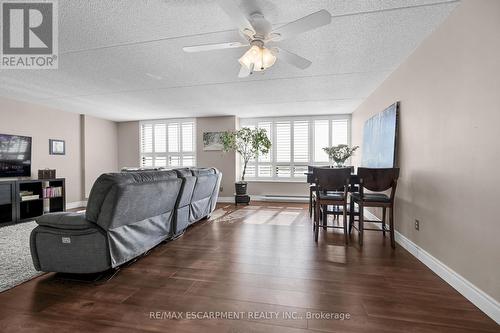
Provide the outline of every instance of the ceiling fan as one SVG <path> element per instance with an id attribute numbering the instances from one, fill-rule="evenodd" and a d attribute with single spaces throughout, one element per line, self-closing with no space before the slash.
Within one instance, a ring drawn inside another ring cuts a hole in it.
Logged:
<path id="1" fill-rule="evenodd" d="M 231 42 L 190 46 L 183 47 L 184 52 L 199 52 L 235 48 L 250 47 L 239 60 L 241 67 L 238 77 L 243 78 L 248 76 L 255 71 L 263 71 L 272 66 L 278 57 L 282 60 L 292 65 L 301 69 L 305 69 L 311 65 L 311 61 L 277 46 L 279 42 L 286 39 L 292 38 L 302 33 L 331 23 L 331 14 L 325 10 L 321 10 L 311 14 L 273 30 L 270 22 L 266 20 L 263 14 L 257 11 L 247 17 L 235 2 L 235 0 L 217 0 L 218 3 L 226 13 L 238 26 L 240 34 L 244 38 L 246 42 L 241 42 L 237 41 Z"/>

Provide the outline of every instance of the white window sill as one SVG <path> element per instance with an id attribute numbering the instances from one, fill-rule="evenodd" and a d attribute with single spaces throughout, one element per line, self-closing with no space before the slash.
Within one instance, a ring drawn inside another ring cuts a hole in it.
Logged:
<path id="1" fill-rule="evenodd" d="M 287 178 L 285 179 L 249 179 L 245 180 L 246 182 L 251 183 L 302 183 L 307 184 L 306 179 L 291 179 Z"/>

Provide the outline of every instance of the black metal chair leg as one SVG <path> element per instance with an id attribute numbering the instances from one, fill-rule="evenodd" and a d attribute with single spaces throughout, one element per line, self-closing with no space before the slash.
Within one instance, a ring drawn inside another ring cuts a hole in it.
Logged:
<path id="1" fill-rule="evenodd" d="M 352 229 L 354 221 L 354 213 L 355 205 L 353 200 L 351 197 L 350 201 L 349 210 L 349 235 L 352 231 Z"/>
<path id="2" fill-rule="evenodd" d="M 326 227 L 328 223 L 328 214 L 325 212 L 328 210 L 328 206 L 323 206 L 323 215 L 322 213 L 321 217 L 323 221 L 323 230 L 326 230 Z"/>
<path id="3" fill-rule="evenodd" d="M 312 191 L 310 188 L 309 199 L 309 216 L 312 217 L 313 209 Z"/>
<path id="4" fill-rule="evenodd" d="M 346 245 L 350 244 L 349 243 L 348 222 L 347 224 L 347 204 L 344 204 L 343 209 L 343 222 L 345 241 Z"/>
<path id="5" fill-rule="evenodd" d="M 385 222 L 386 216 L 386 209 L 384 206 L 383 210 L 382 219 L 382 229 L 383 235 L 385 238 L 386 234 L 386 226 Z"/>
<path id="6" fill-rule="evenodd" d="M 359 208 L 359 225 L 358 223 L 359 231 L 359 245 L 362 246 L 363 244 L 363 233 L 364 213 L 364 208 L 362 203 L 361 202 L 358 206 Z"/>
<path id="7" fill-rule="evenodd" d="M 316 202 L 315 207 L 315 211 L 314 230 L 314 234 L 315 242 L 318 242 L 319 228 L 320 207 L 320 206 L 318 202 Z"/>
<path id="8" fill-rule="evenodd" d="M 316 202 L 314 199 L 312 205 L 312 212 L 313 210 L 312 215 L 313 229 L 314 231 L 314 226 L 316 219 Z"/>
<path id="9" fill-rule="evenodd" d="M 394 210 L 393 205 L 390 209 L 389 219 L 390 229 L 391 246 L 394 250 L 395 246 L 395 240 L 394 223 L 394 219 L 393 212 Z"/>

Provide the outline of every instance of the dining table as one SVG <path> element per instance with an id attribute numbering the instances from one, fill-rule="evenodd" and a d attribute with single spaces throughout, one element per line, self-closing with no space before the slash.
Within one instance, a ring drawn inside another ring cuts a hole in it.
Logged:
<path id="1" fill-rule="evenodd" d="M 357 186 L 355 185 L 359 185 L 359 178 L 357 174 L 353 172 L 350 176 L 350 183 L 351 187 L 349 188 L 349 192 L 354 192 L 359 190 Z M 314 182 L 311 178 L 313 174 L 312 171 L 307 171 L 309 172 L 304 172 L 304 173 L 310 181 L 306 181 L 310 184 L 313 184 Z"/>
<path id="2" fill-rule="evenodd" d="M 350 176 L 350 182 L 348 190 L 349 193 L 355 192 L 359 192 L 359 188 L 360 180 L 359 176 L 353 171 Z M 359 216 L 359 211 L 355 209 L 350 209 L 350 207 L 355 205 L 351 199 L 350 202 L 347 214 L 349 215 L 349 224 L 353 223 L 355 216 Z M 332 211 L 327 210 L 327 214 L 338 215 L 342 213 L 340 207 L 333 207 Z M 312 179 L 313 171 L 308 171 L 303 173 L 305 174 L 308 180 L 307 182 L 310 184 L 314 184 L 314 180 Z"/>

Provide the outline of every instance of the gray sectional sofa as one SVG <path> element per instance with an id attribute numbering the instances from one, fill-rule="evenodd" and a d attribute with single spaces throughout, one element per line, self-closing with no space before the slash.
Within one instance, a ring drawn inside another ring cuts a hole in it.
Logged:
<path id="1" fill-rule="evenodd" d="M 163 241 L 174 238 L 192 224 L 210 215 L 215 208 L 222 174 L 215 169 L 209 168 L 182 169 L 159 171 L 141 171 L 103 174 L 97 179 L 92 188 L 85 213 L 55 213 L 47 214 L 37 219 L 38 226 L 32 231 L 30 243 L 31 253 L 35 268 L 40 271 L 70 273 L 95 273 L 119 266 L 146 252 Z"/>

